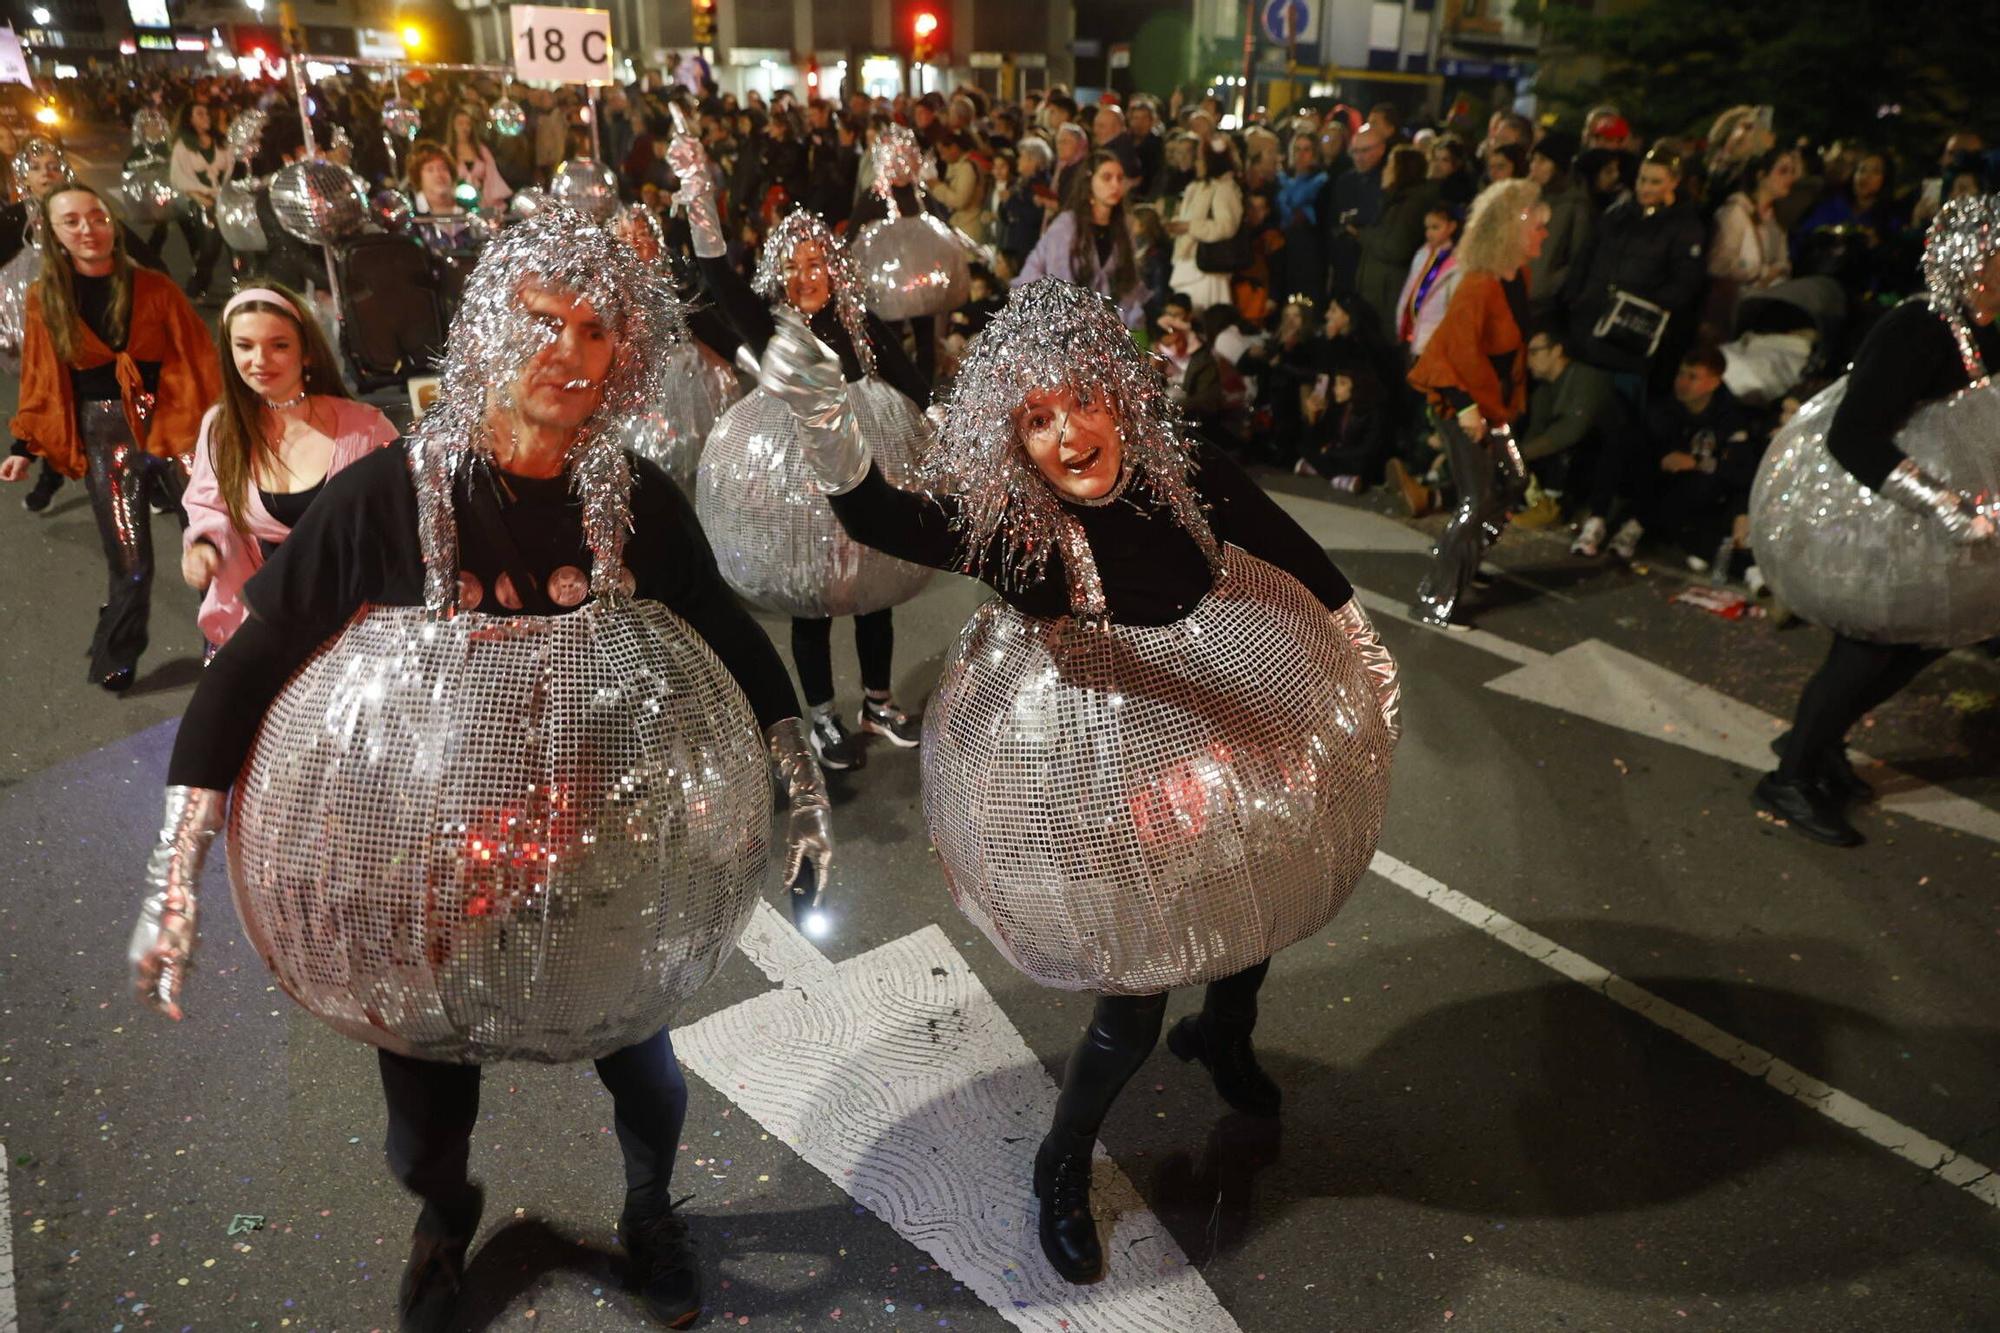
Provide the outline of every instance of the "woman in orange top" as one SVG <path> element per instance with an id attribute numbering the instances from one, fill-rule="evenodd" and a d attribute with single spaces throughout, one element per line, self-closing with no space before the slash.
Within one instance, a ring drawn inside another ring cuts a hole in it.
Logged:
<path id="1" fill-rule="evenodd" d="M 1435 563 L 1420 585 L 1413 612 L 1426 623 L 1449 629 L 1486 549 L 1504 527 L 1510 502 L 1527 477 L 1508 425 L 1526 410 L 1527 388 L 1528 262 L 1539 254 L 1550 214 L 1532 181 L 1510 180 L 1490 186 L 1475 201 L 1456 255 L 1461 278 L 1448 309 L 1408 378 L 1411 384 L 1427 394 L 1445 440 L 1452 477 L 1461 503 L 1437 546 Z"/>
<path id="2" fill-rule="evenodd" d="M 186 297 L 167 276 L 129 263 L 120 233 L 101 195 L 88 186 L 70 183 L 49 192 L 40 203 L 45 230 L 57 242 L 44 248 L 41 272 L 25 303 L 20 394 L 11 430 L 18 451 L 0 464 L 0 480 L 19 482 L 28 474 L 29 454 L 42 456 L 66 477 L 85 479 L 109 567 L 109 590 L 91 647 L 90 679 L 115 692 L 130 687 L 145 643 L 153 568 L 148 487 L 178 504 L 200 419 L 221 388 L 218 361 L 205 329 Z"/>

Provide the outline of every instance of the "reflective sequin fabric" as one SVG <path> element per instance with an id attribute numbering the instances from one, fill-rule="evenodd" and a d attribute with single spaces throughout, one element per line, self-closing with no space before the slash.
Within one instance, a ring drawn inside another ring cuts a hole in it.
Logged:
<path id="1" fill-rule="evenodd" d="M 0 270 L 0 372 L 17 378 L 20 372 L 26 297 L 38 275 L 41 257 L 40 245 L 28 241 Z"/>
<path id="2" fill-rule="evenodd" d="M 2000 634 L 2000 542 L 1954 543 L 1928 518 L 1903 508 L 1861 484 L 1827 452 L 1825 437 L 1848 384 L 1844 378 L 1811 400 L 1774 438 L 1759 469 L 1750 502 L 1751 538 L 1759 566 L 1778 597 L 1801 616 L 1858 639 L 1939 647 L 1965 646 Z M 1973 499 L 1987 515 L 2000 520 L 2000 388 L 1988 382 L 1917 410 L 1894 442 L 1926 472 Z"/>
<path id="3" fill-rule="evenodd" d="M 138 160 L 122 170 L 118 191 L 125 221 L 133 227 L 150 227 L 169 221 L 178 195 L 170 179 L 170 164 L 164 157 Z"/>
<path id="4" fill-rule="evenodd" d="M 744 395 L 733 368 L 705 357 L 691 339 L 670 352 L 662 381 L 662 399 L 625 420 L 620 429 L 627 448 L 663 469 L 691 497 L 694 493 L 697 469 L 706 440 L 723 413 Z"/>
<path id="5" fill-rule="evenodd" d="M 256 206 L 256 196 L 249 188 L 234 182 L 226 182 L 217 188 L 213 216 L 225 243 L 234 251 L 246 253 L 262 253 L 270 248 Z"/>
<path id="6" fill-rule="evenodd" d="M 745 924 L 763 879 L 772 806 L 762 743 L 747 701 L 712 653 L 684 623 L 656 603 L 624 600 L 548 618 L 461 613 L 447 621 L 421 608 L 376 608 L 357 620 L 303 669 L 272 707 L 237 787 L 228 840 L 234 897 L 248 936 L 287 995 L 339 1032 L 405 1054 L 438 1061 L 569 1060 L 598 1057 L 653 1035 L 720 966 Z"/>
<path id="7" fill-rule="evenodd" d="M 1035 619 L 994 600 L 977 611 L 962 633 L 926 715 L 922 748 L 926 820 L 958 906 L 1019 969 L 1044 985 L 1114 994 L 1146 994 L 1232 975 L 1322 928 L 1342 906 L 1372 858 L 1386 808 L 1394 740 L 1364 659 L 1326 610 L 1292 577 L 1230 546 L 1221 555 L 1226 576 L 1185 619 L 1165 627 L 1089 626 L 1077 618 Z"/>
<path id="8" fill-rule="evenodd" d="M 853 262 L 864 290 L 867 308 L 884 320 L 897 320 L 948 313 L 967 302 L 971 277 L 966 252 L 950 228 L 930 213 L 866 224 L 853 244 Z"/>
<path id="9" fill-rule="evenodd" d="M 864 614 L 903 603 L 924 587 L 933 572 L 857 543 L 844 531 L 805 460 L 798 438 L 799 424 L 785 403 L 758 388 L 722 415 L 703 450 L 696 485 L 696 508 L 726 582 L 756 605 L 794 616 L 817 618 Z M 893 387 L 872 376 L 848 385 L 850 402 L 877 464 L 892 484 L 908 484 L 929 438 L 927 423 L 912 403 Z"/>

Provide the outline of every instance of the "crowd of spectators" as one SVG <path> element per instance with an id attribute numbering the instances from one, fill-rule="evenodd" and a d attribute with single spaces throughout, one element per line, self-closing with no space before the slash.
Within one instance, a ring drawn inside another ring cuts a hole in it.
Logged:
<path id="1" fill-rule="evenodd" d="M 1457 241 L 1474 199 L 1498 181 L 1532 180 L 1549 212 L 1547 237 L 1528 271 L 1530 405 L 1516 432 L 1536 479 L 1517 523 L 1572 523 L 1578 554 L 1631 556 L 1649 533 L 1679 545 L 1697 567 L 1730 555 L 1759 455 L 1777 422 L 1835 374 L 1880 311 L 1917 288 L 1921 230 L 1942 199 L 1993 188 L 1992 165 L 1977 134 L 1953 133 L 1935 163 L 1907 173 L 1887 149 L 1848 141 L 1815 146 L 1785 137 L 1767 107 L 1731 106 L 1697 137 L 1647 139 L 1613 106 L 1599 106 L 1573 125 L 1502 109 L 1475 121 L 1461 110 L 1428 124 L 1392 103 L 1359 108 L 1323 100 L 1239 125 L 1216 98 L 1098 95 L 1084 103 L 1063 88 L 1002 102 L 975 88 L 891 98 L 721 94 L 700 61 L 678 59 L 602 96 L 594 147 L 585 98 L 473 75 L 334 80 L 316 89 L 315 123 L 345 128 L 352 168 L 374 184 L 401 184 L 423 212 L 442 205 L 501 214 L 512 191 L 545 183 L 562 160 L 593 153 L 614 167 L 628 199 L 666 214 L 675 182 L 665 159 L 677 105 L 718 171 L 733 257 L 748 269 L 767 229 L 794 206 L 812 207 L 839 233 L 885 215 L 868 149 L 891 123 L 910 126 L 928 155 L 921 190 L 899 190 L 898 209 L 926 208 L 962 233 L 980 256 L 972 301 L 919 336 L 919 361 L 943 374 L 1015 283 L 1048 274 L 1096 287 L 1164 359 L 1192 423 L 1248 459 L 1319 475 L 1346 492 L 1388 484 L 1419 514 L 1452 493 L 1437 433 L 1406 377 L 1458 291 Z M 232 113 L 284 100 L 285 88 L 230 78 L 176 83 L 152 76 L 103 90 L 123 115 L 152 104 L 222 136 Z M 380 129 L 387 99 L 404 99 L 422 119 L 414 145 L 389 144 Z M 494 135 L 488 112 L 505 97 L 523 109 L 522 133 Z"/>

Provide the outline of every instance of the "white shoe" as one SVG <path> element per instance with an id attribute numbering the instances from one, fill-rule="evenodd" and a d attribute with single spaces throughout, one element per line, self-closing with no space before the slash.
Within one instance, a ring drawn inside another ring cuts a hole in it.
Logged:
<path id="1" fill-rule="evenodd" d="M 1619 560 L 1630 561 L 1635 557 L 1639 544 L 1644 534 L 1643 526 L 1636 520 L 1627 519 L 1610 541 L 1608 549 L 1610 553 Z"/>
<path id="2" fill-rule="evenodd" d="M 1602 518 L 1593 516 L 1585 520 L 1577 536 L 1570 546 L 1570 554 L 1593 559 L 1600 555 L 1606 538 L 1607 526 Z"/>

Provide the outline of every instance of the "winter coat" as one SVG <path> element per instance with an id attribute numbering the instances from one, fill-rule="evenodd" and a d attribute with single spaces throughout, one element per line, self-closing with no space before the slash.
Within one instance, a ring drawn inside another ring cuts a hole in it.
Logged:
<path id="1" fill-rule="evenodd" d="M 1653 363 L 1642 354 L 1620 350 L 1598 341 L 1592 330 L 1612 304 L 1612 288 L 1622 289 L 1669 310 L 1670 320 L 1660 355 L 1665 356 L 1692 337 L 1692 327 L 1706 282 L 1704 225 L 1695 206 L 1686 200 L 1648 211 L 1627 195 L 1612 205 L 1597 223 L 1586 257 L 1572 265 L 1565 295 L 1581 358 L 1615 373 L 1645 374 Z"/>
<path id="2" fill-rule="evenodd" d="M 1241 191 L 1233 175 L 1193 181 L 1182 196 L 1175 220 L 1188 223 L 1188 230 L 1175 239 L 1170 277 L 1172 291 L 1186 294 L 1197 312 L 1232 301 L 1229 273 L 1205 273 L 1195 260 L 1199 244 L 1232 239 L 1243 224 L 1243 200 Z"/>

